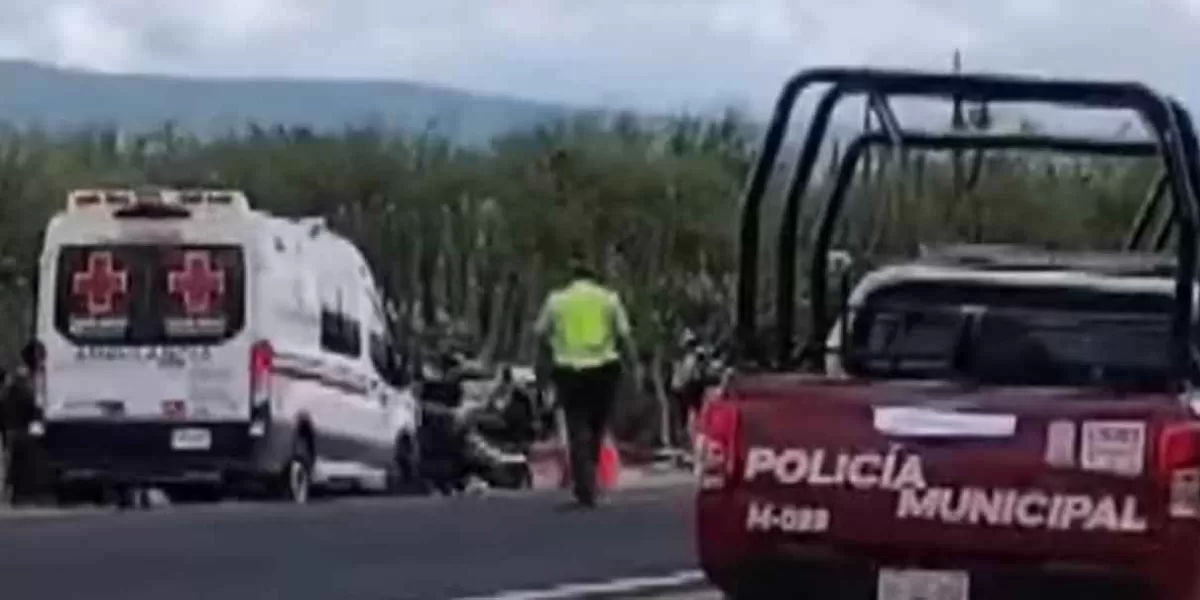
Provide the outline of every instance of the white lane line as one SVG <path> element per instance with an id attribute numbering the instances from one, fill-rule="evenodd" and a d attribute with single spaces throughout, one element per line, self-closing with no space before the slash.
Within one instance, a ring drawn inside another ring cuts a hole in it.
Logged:
<path id="1" fill-rule="evenodd" d="M 102 514 L 116 511 L 100 508 L 70 508 L 48 507 L 27 507 L 13 508 L 5 506 L 0 506 L 0 520 L 45 519 L 50 519 L 60 517 L 72 517 Z"/>
<path id="2" fill-rule="evenodd" d="M 527 590 L 505 591 L 494 594 L 460 598 L 454 600 L 567 600 L 600 596 L 610 596 L 645 593 L 687 587 L 704 583 L 705 579 L 703 573 L 697 570 L 687 570 L 664 576 L 626 578 L 600 582 L 565 584 L 541 590 Z"/>

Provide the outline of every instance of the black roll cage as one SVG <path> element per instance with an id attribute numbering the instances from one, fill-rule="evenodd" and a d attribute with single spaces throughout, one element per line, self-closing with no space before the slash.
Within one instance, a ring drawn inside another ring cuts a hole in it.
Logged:
<path id="1" fill-rule="evenodd" d="M 1131 156 L 1161 155 L 1163 163 L 1161 179 L 1141 212 L 1152 215 L 1169 190 L 1172 201 L 1166 229 L 1174 229 L 1176 245 L 1175 310 L 1172 316 L 1171 352 L 1173 369 L 1181 381 L 1191 373 L 1190 329 L 1192 314 L 1200 208 L 1195 191 L 1200 188 L 1197 142 L 1190 114 L 1177 102 L 1137 82 L 1100 82 L 982 74 L 954 74 L 850 68 L 819 68 L 804 71 L 791 78 L 782 89 L 743 194 L 739 238 L 739 265 L 736 314 L 736 359 L 741 366 L 783 369 L 794 367 L 793 334 L 796 304 L 796 252 L 800 207 L 808 188 L 835 108 L 846 95 L 865 94 L 884 131 L 868 133 L 856 141 L 839 168 L 838 181 L 818 222 L 819 232 L 813 248 L 809 273 L 813 307 L 809 346 L 824 346 L 827 256 L 835 222 L 851 176 L 865 147 L 876 144 L 953 149 L 987 148 L 1035 149 Z M 889 103 L 892 97 L 930 97 L 992 103 L 1035 102 L 1089 108 L 1136 110 L 1153 135 L 1151 142 L 1122 142 L 1025 134 L 937 136 L 904 131 Z M 777 243 L 776 342 L 774 361 L 768 361 L 757 338 L 758 259 L 761 205 L 782 148 L 793 109 L 801 93 L 813 85 L 832 85 L 818 102 L 787 187 Z M 825 351 L 806 352 L 817 371 L 824 369 Z M 1142 237 L 1137 222 L 1127 241 Z"/>
<path id="2" fill-rule="evenodd" d="M 922 150 L 1033 150 L 1077 154 L 1124 157 L 1154 157 L 1158 149 L 1150 142 L 1097 140 L 1085 138 L 1012 134 L 1001 135 L 904 133 L 901 137 L 904 148 Z M 862 155 L 871 147 L 891 145 L 892 139 L 881 132 L 869 132 L 858 137 L 846 150 L 837 172 L 834 184 L 821 209 L 813 246 L 818 248 L 831 248 L 836 225 Z M 809 273 L 810 277 L 811 325 L 807 354 L 820 362 L 826 354 L 826 335 L 830 325 L 828 317 L 827 292 L 828 252 L 814 252 L 810 257 Z"/>

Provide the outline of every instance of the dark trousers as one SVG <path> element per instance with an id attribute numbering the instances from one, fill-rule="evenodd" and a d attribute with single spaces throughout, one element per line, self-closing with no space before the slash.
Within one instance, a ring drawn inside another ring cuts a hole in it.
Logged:
<path id="1" fill-rule="evenodd" d="M 596 468 L 603 438 L 613 407 L 622 368 L 618 360 L 595 368 L 575 369 L 563 367 L 555 368 L 553 377 L 559 402 L 563 409 L 567 428 L 571 476 L 575 496 L 581 503 L 590 504 L 596 500 Z"/>
<path id="2" fill-rule="evenodd" d="M 13 504 L 21 504 L 31 501 L 37 493 L 38 475 L 36 457 L 36 441 L 22 431 L 8 431 L 4 437 L 6 463 L 5 468 L 6 479 L 5 484 L 6 490 Z"/>
<path id="3" fill-rule="evenodd" d="M 698 412 L 706 389 L 703 381 L 695 380 L 687 383 L 683 388 L 672 393 L 670 412 L 671 421 L 670 425 L 671 443 L 680 448 L 690 448 L 691 440 L 688 425 L 689 418 Z"/>

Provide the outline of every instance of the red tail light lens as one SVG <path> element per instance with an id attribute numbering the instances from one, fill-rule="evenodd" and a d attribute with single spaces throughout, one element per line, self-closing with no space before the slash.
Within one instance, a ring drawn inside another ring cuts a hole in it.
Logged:
<path id="1" fill-rule="evenodd" d="M 736 474 L 739 428 L 739 413 L 736 405 L 728 400 L 713 398 L 704 404 L 700 417 L 699 435 L 697 441 L 697 465 L 700 489 L 718 489 L 726 487 L 734 478 Z"/>
<path id="2" fill-rule="evenodd" d="M 1166 425 L 1160 435 L 1156 463 L 1157 474 L 1167 487 L 1168 503 L 1168 514 L 1175 518 L 1200 518 L 1200 424 L 1192 423 Z"/>
<path id="3" fill-rule="evenodd" d="M 252 406 L 257 407 L 269 404 L 271 393 L 271 373 L 273 368 L 274 356 L 273 349 L 268 341 L 258 341 L 252 346 L 250 356 L 250 393 Z"/>
<path id="4" fill-rule="evenodd" d="M 1186 423 L 1167 425 L 1161 432 L 1159 440 L 1158 466 L 1160 473 L 1166 474 L 1175 469 L 1191 467 L 1200 467 L 1200 424 Z"/>

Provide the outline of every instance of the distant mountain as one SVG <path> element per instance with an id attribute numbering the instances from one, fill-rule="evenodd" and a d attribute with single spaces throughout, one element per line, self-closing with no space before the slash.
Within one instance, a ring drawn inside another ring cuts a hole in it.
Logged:
<path id="1" fill-rule="evenodd" d="M 149 75 L 117 75 L 56 68 L 23 61 L 0 61 L 0 121 L 20 127 L 36 126 L 56 131 L 92 125 L 113 125 L 132 131 L 152 129 L 172 120 L 184 129 L 207 136 L 244 128 L 247 123 L 303 125 L 322 131 L 372 122 L 403 130 L 420 131 L 432 126 L 435 131 L 462 143 L 482 142 L 500 134 L 569 116 L 576 110 L 566 106 L 478 94 L 409 82 L 263 78 L 201 78 Z"/>

